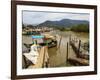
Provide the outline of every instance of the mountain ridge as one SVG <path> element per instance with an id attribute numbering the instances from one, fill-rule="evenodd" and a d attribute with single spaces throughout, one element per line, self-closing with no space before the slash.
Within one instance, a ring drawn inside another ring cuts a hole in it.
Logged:
<path id="1" fill-rule="evenodd" d="M 74 25 L 83 24 L 89 24 L 89 21 L 83 20 L 78 20 L 66 19 L 61 19 L 63 20 L 56 21 L 52 21 L 48 20 L 44 22 L 39 24 L 38 26 L 42 26 L 53 27 L 69 27 Z"/>

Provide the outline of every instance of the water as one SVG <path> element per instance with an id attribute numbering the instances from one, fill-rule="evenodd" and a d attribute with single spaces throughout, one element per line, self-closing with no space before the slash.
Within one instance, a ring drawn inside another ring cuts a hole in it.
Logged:
<path id="1" fill-rule="evenodd" d="M 48 67 L 61 67 L 70 66 L 74 66 L 68 62 L 66 62 L 67 56 L 67 41 L 69 44 L 69 41 L 70 35 L 74 37 L 76 37 L 82 41 L 83 42 L 85 42 L 89 40 L 89 34 L 87 33 L 77 33 L 69 31 L 68 32 L 64 32 L 56 31 L 58 32 L 53 32 L 50 34 L 54 35 L 59 34 L 57 35 L 62 36 L 62 38 L 60 46 L 57 50 L 57 48 L 53 48 L 49 49 L 49 52 L 48 50 L 50 58 L 49 59 L 50 66 Z M 77 55 L 75 55 L 71 54 L 75 52 L 71 49 L 70 50 L 70 45 L 69 47 L 69 52 L 68 50 L 69 56 L 73 56 L 73 57 Z M 59 38 L 57 40 L 59 43 Z"/>
<path id="2" fill-rule="evenodd" d="M 57 37 L 58 45 L 59 45 L 60 38 L 62 35 L 62 38 L 61 43 L 59 48 L 55 47 L 51 48 L 48 49 L 49 57 L 49 67 L 61 67 L 70 66 L 74 66 L 72 65 L 68 62 L 66 62 L 66 59 L 67 55 L 66 57 L 67 49 L 67 42 L 69 42 L 69 39 L 70 35 L 76 37 L 82 41 L 83 42 L 87 42 L 89 39 L 89 34 L 87 33 L 79 33 L 68 31 L 64 32 L 58 31 L 54 31 L 56 32 L 51 32 L 48 34 L 55 35 L 60 35 Z M 22 42 L 27 44 L 31 44 L 32 43 L 32 39 L 31 36 L 25 36 L 25 34 L 22 38 L 23 41 Z M 72 54 L 73 52 L 73 50 L 69 50 L 69 54 L 70 52 L 69 56 L 76 56 Z"/>

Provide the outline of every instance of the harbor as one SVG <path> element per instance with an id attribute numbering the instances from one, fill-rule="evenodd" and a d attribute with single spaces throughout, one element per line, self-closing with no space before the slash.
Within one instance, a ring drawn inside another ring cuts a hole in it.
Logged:
<path id="1" fill-rule="evenodd" d="M 43 68 L 69 67 L 85 66 L 89 66 L 90 64 L 90 26 L 90 20 L 89 15 L 87 12 L 86 14 L 80 13 L 62 12 L 58 12 L 46 11 L 48 12 L 42 11 L 23 11 L 22 16 L 22 37 L 22 68 L 24 69 Z"/>
<path id="2" fill-rule="evenodd" d="M 50 30 L 52 31 L 47 31 L 41 32 L 41 35 L 39 33 L 39 36 L 37 38 L 40 36 L 42 36 L 41 38 L 43 38 L 43 41 L 39 39 L 40 40 L 36 39 L 38 40 L 34 39 L 33 41 L 32 35 L 23 35 L 22 39 L 23 39 L 23 68 L 43 68 L 62 67 L 79 66 L 88 66 L 89 64 L 89 50 L 87 46 L 88 37 L 90 36 L 86 35 L 88 34 L 82 33 L 80 35 L 77 33 L 69 31 L 64 31 L 66 32 L 62 31 L 56 30 Z M 39 45 L 38 51 L 37 49 L 38 53 L 38 56 L 36 60 L 36 62 L 34 62 L 34 58 L 32 63 L 32 58 L 33 54 L 31 57 L 29 55 L 29 59 L 25 54 L 25 53 L 29 53 L 30 55 L 31 51 L 31 46 L 35 44 L 32 43 L 37 40 L 36 45 Z M 84 35 L 84 36 L 81 35 L 85 34 Z M 35 36 L 34 34 L 33 36 Z"/>

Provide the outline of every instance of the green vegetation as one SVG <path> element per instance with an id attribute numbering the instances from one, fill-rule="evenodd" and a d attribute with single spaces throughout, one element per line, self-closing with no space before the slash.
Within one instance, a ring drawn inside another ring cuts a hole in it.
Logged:
<path id="1" fill-rule="evenodd" d="M 55 28 L 61 31 L 70 31 L 70 28 L 61 27 L 57 27 L 59 28 Z"/>
<path id="2" fill-rule="evenodd" d="M 38 35 L 36 34 L 40 35 L 40 32 L 29 32 L 31 31 L 23 33 L 23 35 Z"/>
<path id="3" fill-rule="evenodd" d="M 87 24 L 77 24 L 79 25 L 75 25 L 70 27 L 54 27 L 57 29 L 61 31 L 68 31 L 81 32 L 89 32 L 89 25 Z"/>
<path id="4" fill-rule="evenodd" d="M 36 26 L 31 25 L 27 25 L 27 27 L 32 28 Z"/>
<path id="5" fill-rule="evenodd" d="M 80 32 L 89 32 L 89 25 L 87 24 L 78 24 L 80 25 L 76 25 L 71 27 L 71 31 Z"/>
<path id="6" fill-rule="evenodd" d="M 57 29 L 61 31 L 68 31 L 81 32 L 89 32 L 89 24 L 77 24 L 79 25 L 67 26 L 66 27 L 62 26 L 58 27 L 60 26 L 54 26 L 52 25 L 47 27 L 49 28 L 53 28 Z M 26 29 L 25 28 L 27 29 L 27 27 L 30 28 L 36 27 L 37 26 L 29 25 L 25 26 L 23 23 L 22 27 L 23 25 L 22 29 Z M 33 33 L 29 32 L 26 34 L 29 35 Z"/>

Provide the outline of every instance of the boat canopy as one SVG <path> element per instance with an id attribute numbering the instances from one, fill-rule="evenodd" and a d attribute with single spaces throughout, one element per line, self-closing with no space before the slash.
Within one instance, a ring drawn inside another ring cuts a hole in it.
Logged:
<path id="1" fill-rule="evenodd" d="M 40 39 L 45 37 L 42 35 L 35 35 L 31 37 L 34 39 Z"/>

